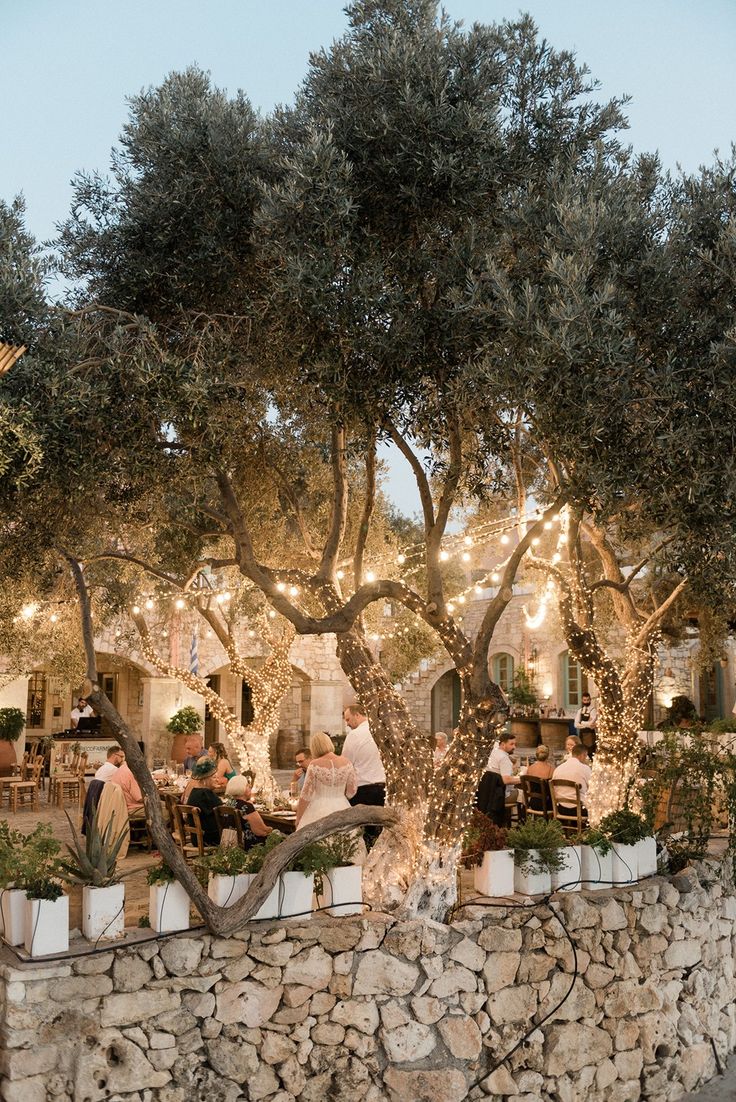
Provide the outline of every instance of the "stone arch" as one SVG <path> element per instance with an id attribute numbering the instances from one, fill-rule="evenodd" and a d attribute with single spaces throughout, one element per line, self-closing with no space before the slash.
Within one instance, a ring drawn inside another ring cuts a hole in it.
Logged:
<path id="1" fill-rule="evenodd" d="M 457 724 L 462 703 L 462 687 L 460 677 L 454 665 L 450 663 L 445 670 L 438 675 L 431 687 L 430 693 L 431 699 L 431 734 L 441 730 L 450 736 Z"/>

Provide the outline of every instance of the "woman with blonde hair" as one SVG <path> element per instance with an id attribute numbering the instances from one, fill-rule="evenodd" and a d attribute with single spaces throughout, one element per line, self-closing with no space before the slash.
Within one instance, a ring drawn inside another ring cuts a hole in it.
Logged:
<path id="1" fill-rule="evenodd" d="M 357 789 L 355 770 L 351 762 L 344 756 L 335 754 L 333 741 L 325 731 L 319 731 L 310 736 L 311 760 L 308 767 L 296 813 L 296 825 L 298 829 L 336 811 L 350 808 L 348 797 L 354 796 Z"/>
<path id="2" fill-rule="evenodd" d="M 549 749 L 545 744 L 540 744 L 536 749 L 535 756 L 536 760 L 527 768 L 527 775 L 547 780 L 551 779 L 555 767 L 549 761 Z"/>

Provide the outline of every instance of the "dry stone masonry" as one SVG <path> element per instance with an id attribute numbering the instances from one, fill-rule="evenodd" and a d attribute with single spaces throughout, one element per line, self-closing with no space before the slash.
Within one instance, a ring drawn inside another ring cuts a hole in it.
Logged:
<path id="1" fill-rule="evenodd" d="M 715 1073 L 714 1046 L 722 1060 L 736 1045 L 734 960 L 736 903 L 727 865 L 710 860 L 671 878 L 654 878 L 632 889 L 555 896 L 550 906 L 465 908 L 451 925 L 398 921 L 382 915 L 281 924 L 255 923 L 229 940 L 198 932 L 157 939 L 141 934 L 138 942 L 54 963 L 24 965 L 6 948 L 0 967 L 2 1019 L 2 1098 L 7 1102 L 99 1102 L 104 1099 L 126 1102 L 237 1102 L 450 1102 L 490 1098 L 507 1102 L 625 1102 L 673 1100 Z M 553 912 L 557 910 L 575 941 L 578 973 L 575 979 L 573 950 Z M 507 1061 L 495 1067 L 523 1036 L 524 1042 Z M 540 1026 L 536 1026 L 572 988 L 568 997 Z"/>

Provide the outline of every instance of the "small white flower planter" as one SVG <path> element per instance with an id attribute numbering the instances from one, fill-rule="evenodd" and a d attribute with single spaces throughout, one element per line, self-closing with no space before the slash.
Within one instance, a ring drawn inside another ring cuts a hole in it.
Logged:
<path id="1" fill-rule="evenodd" d="M 612 843 L 612 882 L 616 885 L 622 885 L 636 882 L 638 878 L 638 854 L 637 845 L 625 845 L 618 843 Z"/>
<path id="2" fill-rule="evenodd" d="M 250 921 L 272 919 L 278 917 L 279 911 L 279 898 L 280 880 L 277 881 L 264 902 L 256 913 L 252 917 Z M 244 893 L 249 889 L 251 884 L 255 880 L 256 874 L 244 874 L 245 886 Z"/>
<path id="3" fill-rule="evenodd" d="M 361 914 L 363 910 L 362 897 L 362 865 L 349 865 L 332 868 L 322 877 L 323 883 L 323 894 L 319 898 L 319 905 L 326 908 L 329 914 L 336 917 L 348 915 Z"/>
<path id="4" fill-rule="evenodd" d="M 314 888 L 314 875 L 293 871 L 282 873 L 279 895 L 279 917 L 299 917 L 303 919 L 311 918 L 312 910 L 312 900 Z"/>
<path id="5" fill-rule="evenodd" d="M 182 885 L 177 880 L 150 885 L 149 893 L 149 918 L 152 930 L 161 933 L 178 931 L 188 929 L 190 925 L 190 902 L 188 894 Z"/>
<path id="6" fill-rule="evenodd" d="M 16 946 L 24 943 L 25 933 L 26 903 L 27 899 L 26 892 L 20 889 L 8 888 L 1 892 L 0 908 L 2 912 L 3 932 L 4 939 L 10 946 Z"/>
<path id="7" fill-rule="evenodd" d="M 515 866 L 514 875 L 514 887 L 516 893 L 526 895 L 536 895 L 549 894 L 551 890 L 551 876 L 547 869 L 540 872 L 527 872 Z M 529 856 L 535 864 L 538 860 L 538 852 L 530 849 Z"/>
<path id="8" fill-rule="evenodd" d="M 483 895 L 491 898 L 508 896 L 514 894 L 514 869 L 513 850 L 500 850 L 498 851 L 485 851 L 481 865 L 474 867 L 474 889 Z"/>
<path id="9" fill-rule="evenodd" d="M 25 932 L 24 947 L 32 958 L 67 952 L 69 947 L 69 897 L 64 894 L 54 901 L 48 900 L 27 899 L 26 904 Z"/>
<path id="10" fill-rule="evenodd" d="M 657 854 L 656 839 L 652 836 L 648 836 L 637 843 L 638 869 L 639 879 L 656 875 L 657 873 Z"/>
<path id="11" fill-rule="evenodd" d="M 208 895 L 211 901 L 217 906 L 226 907 L 232 906 L 244 896 L 253 878 L 247 874 L 226 875 L 218 874 L 211 874 L 208 881 Z"/>
<path id="12" fill-rule="evenodd" d="M 581 850 L 582 876 L 582 888 L 589 890 L 600 890 L 611 887 L 613 881 L 612 868 L 613 853 L 610 849 L 604 856 L 599 850 L 592 846 L 582 845 Z"/>
<path id="13" fill-rule="evenodd" d="M 582 868 L 581 847 L 576 845 L 564 846 L 560 851 L 564 862 L 560 869 L 551 872 L 551 884 L 552 890 L 569 892 L 581 890 Z"/>
<path id="14" fill-rule="evenodd" d="M 85 884 L 82 893 L 82 931 L 85 938 L 94 942 L 119 938 L 124 935 L 125 916 L 124 911 L 124 884 L 120 883 L 105 887 L 93 887 Z"/>

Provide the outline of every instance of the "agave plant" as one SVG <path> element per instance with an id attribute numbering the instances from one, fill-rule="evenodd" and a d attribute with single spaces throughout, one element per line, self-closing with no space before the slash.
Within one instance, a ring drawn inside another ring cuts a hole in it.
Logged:
<path id="1" fill-rule="evenodd" d="M 59 861 L 60 876 L 68 883 L 86 885 L 94 887 L 108 887 L 118 882 L 120 877 L 117 873 L 117 857 L 126 834 L 126 828 L 122 829 L 118 835 L 113 835 L 113 821 L 109 822 L 103 832 L 99 829 L 96 812 L 88 826 L 85 840 L 81 839 L 76 830 L 69 815 L 65 811 L 72 833 L 72 845 L 67 845 L 70 859 Z"/>

